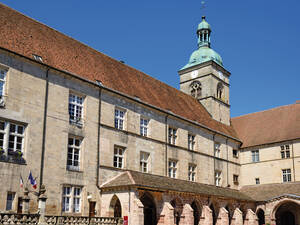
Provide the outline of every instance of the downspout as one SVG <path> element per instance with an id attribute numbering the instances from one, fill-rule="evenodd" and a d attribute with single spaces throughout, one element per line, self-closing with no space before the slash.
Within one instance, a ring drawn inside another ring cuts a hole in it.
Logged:
<path id="1" fill-rule="evenodd" d="M 44 164 L 45 149 L 46 135 L 46 133 L 47 117 L 48 105 L 48 101 L 49 83 L 49 78 L 48 80 L 49 72 L 50 68 L 48 66 L 46 73 L 46 79 L 45 96 L 44 113 L 43 129 L 42 144 L 41 160 L 40 171 L 40 175 L 39 190 L 41 190 L 41 187 L 43 183 Z"/>
<path id="2" fill-rule="evenodd" d="M 294 154 L 294 144 L 292 140 L 292 153 L 293 167 L 294 181 L 295 183 L 296 180 L 295 175 L 296 173 L 295 168 L 295 164 L 294 159 L 295 161 Z"/>
<path id="3" fill-rule="evenodd" d="M 229 187 L 229 170 L 228 172 L 229 166 L 229 162 L 228 155 L 229 157 L 228 150 L 228 137 L 226 140 L 226 144 L 227 158 L 227 187 Z"/>
<path id="4" fill-rule="evenodd" d="M 168 120 L 168 115 L 169 117 L 168 113 L 165 118 L 165 176 L 168 176 L 168 152 L 167 154 L 168 148 L 168 122 L 167 124 Z"/>
<path id="5" fill-rule="evenodd" d="M 99 182 L 99 177 L 100 161 L 100 137 L 101 121 L 101 100 L 102 92 L 102 88 L 99 88 L 99 94 L 98 92 L 99 97 L 98 114 L 98 126 L 97 143 L 97 161 L 96 178 L 96 186 L 99 190 L 100 189 Z"/>
<path id="6" fill-rule="evenodd" d="M 214 164 L 213 179 L 215 186 L 216 184 L 216 178 L 215 180 L 216 174 L 216 170 L 215 166 L 216 168 L 215 164 L 216 160 L 215 155 L 215 134 L 213 134 L 213 154 Z"/>

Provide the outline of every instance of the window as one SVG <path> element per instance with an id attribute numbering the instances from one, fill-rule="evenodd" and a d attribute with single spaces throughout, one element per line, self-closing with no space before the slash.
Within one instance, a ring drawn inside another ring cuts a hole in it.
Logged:
<path id="1" fill-rule="evenodd" d="M 234 174 L 233 177 L 233 182 L 234 184 L 238 184 L 239 183 L 238 178 L 239 176 Z"/>
<path id="2" fill-rule="evenodd" d="M 290 145 L 282 145 L 281 148 L 281 156 L 282 160 L 284 158 L 290 158 Z"/>
<path id="3" fill-rule="evenodd" d="M 283 182 L 291 182 L 291 169 L 284 169 L 282 170 Z"/>
<path id="4" fill-rule="evenodd" d="M 148 128 L 149 120 L 141 118 L 140 121 L 140 135 L 144 136 L 148 136 Z"/>
<path id="5" fill-rule="evenodd" d="M 214 143 L 214 153 L 215 157 L 220 158 L 220 143 Z"/>
<path id="6" fill-rule="evenodd" d="M 200 99 L 202 94 L 201 91 L 202 91 L 201 87 L 201 83 L 198 81 L 193 81 L 190 86 L 191 90 L 191 94 L 194 98 L 199 99 Z"/>
<path id="7" fill-rule="evenodd" d="M 124 166 L 124 155 L 125 149 L 121 147 L 117 147 L 117 145 L 114 149 L 114 159 L 113 163 L 114 167 L 119 168 L 123 168 Z"/>
<path id="8" fill-rule="evenodd" d="M 238 158 L 238 150 L 234 149 L 233 148 L 232 153 L 234 158 Z"/>
<path id="9" fill-rule="evenodd" d="M 77 125 L 82 125 L 83 107 L 83 98 L 84 97 L 73 94 L 69 94 L 69 109 L 70 123 L 73 123 Z"/>
<path id="10" fill-rule="evenodd" d="M 3 95 L 4 97 L 5 92 L 4 94 L 5 90 L 5 86 L 6 76 L 7 70 L 1 69 L 0 67 L 0 97 L 1 99 Z"/>
<path id="11" fill-rule="evenodd" d="M 193 181 L 194 182 L 195 181 L 196 171 L 196 166 L 194 165 L 189 165 L 188 168 L 188 177 L 189 181 Z"/>
<path id="12" fill-rule="evenodd" d="M 115 128 L 119 129 L 120 130 L 124 130 L 124 120 L 125 112 L 119 109 L 115 109 Z"/>
<path id="13" fill-rule="evenodd" d="M 215 174 L 215 185 L 217 186 L 221 186 L 221 171 L 216 171 Z"/>
<path id="14" fill-rule="evenodd" d="M 14 151 L 18 151 L 22 152 L 23 143 L 24 137 L 24 126 L 11 123 L 10 125 L 9 132 L 9 142 L 8 149 Z"/>
<path id="15" fill-rule="evenodd" d="M 176 143 L 176 139 L 177 137 L 176 132 L 177 134 L 177 129 L 171 128 L 169 128 L 169 133 L 168 140 L 169 144 L 173 144 L 174 146 Z"/>
<path id="16" fill-rule="evenodd" d="M 8 211 L 12 210 L 13 206 L 14 196 L 15 198 L 15 193 L 9 192 L 7 194 L 6 209 Z"/>
<path id="17" fill-rule="evenodd" d="M 168 173 L 169 177 L 174 178 L 176 178 L 177 168 L 177 161 L 173 160 L 169 160 L 168 167 L 169 165 Z"/>
<path id="18" fill-rule="evenodd" d="M 150 154 L 145 152 L 141 152 L 140 155 L 140 171 L 146 173 L 147 173 L 149 169 L 148 170 L 149 160 L 149 156 Z"/>
<path id="19" fill-rule="evenodd" d="M 252 162 L 259 162 L 260 158 L 259 160 L 259 150 L 253 150 L 255 151 L 251 151 L 252 157 Z"/>
<path id="20" fill-rule="evenodd" d="M 222 99 L 223 95 L 223 85 L 220 81 L 217 86 L 217 97 L 218 99 Z"/>
<path id="21" fill-rule="evenodd" d="M 75 170 L 79 170 L 80 168 L 80 153 L 81 139 L 73 137 L 69 137 L 68 140 L 68 148 L 67 165 L 67 169 Z"/>
<path id="22" fill-rule="evenodd" d="M 260 184 L 260 178 L 255 178 L 255 182 L 257 185 Z"/>
<path id="23" fill-rule="evenodd" d="M 188 149 L 190 150 L 194 150 L 195 144 L 195 136 L 191 134 L 188 134 Z"/>
<path id="24" fill-rule="evenodd" d="M 81 209 L 81 193 L 82 189 L 81 187 L 77 187 L 65 186 L 64 188 L 63 186 L 62 203 L 62 211 L 65 212 L 69 212 L 80 213 Z"/>

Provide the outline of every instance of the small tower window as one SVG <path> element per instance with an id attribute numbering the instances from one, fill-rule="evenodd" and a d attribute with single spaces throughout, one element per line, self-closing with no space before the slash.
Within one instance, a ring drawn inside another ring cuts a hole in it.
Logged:
<path id="1" fill-rule="evenodd" d="M 202 94 L 201 91 L 202 93 L 201 83 L 198 81 L 193 81 L 190 86 L 191 90 L 191 94 L 194 98 L 199 99 L 200 99 Z"/>
<path id="2" fill-rule="evenodd" d="M 220 81 L 217 86 L 217 98 L 222 99 L 223 95 L 223 88 L 224 90 L 223 85 Z"/>

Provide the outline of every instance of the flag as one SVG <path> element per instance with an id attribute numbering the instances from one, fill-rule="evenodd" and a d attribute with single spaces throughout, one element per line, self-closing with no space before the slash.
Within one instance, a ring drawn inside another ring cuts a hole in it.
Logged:
<path id="1" fill-rule="evenodd" d="M 37 187 L 37 184 L 35 179 L 33 177 L 31 171 L 29 173 L 28 181 L 29 180 L 34 189 L 38 188 Z"/>
<path id="2" fill-rule="evenodd" d="M 20 187 L 23 188 L 23 180 L 21 174 L 20 177 Z"/>

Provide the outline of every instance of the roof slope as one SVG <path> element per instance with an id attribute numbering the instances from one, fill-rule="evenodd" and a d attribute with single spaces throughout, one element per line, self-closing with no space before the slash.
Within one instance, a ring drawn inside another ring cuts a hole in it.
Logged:
<path id="1" fill-rule="evenodd" d="M 53 67 L 76 74 L 89 80 L 94 81 L 98 80 L 102 82 L 104 86 L 134 97 L 138 97 L 144 102 L 155 106 L 165 110 L 169 110 L 178 115 L 187 119 L 195 121 L 205 126 L 217 131 L 236 138 L 237 137 L 232 127 L 213 120 L 205 108 L 192 97 L 149 76 L 133 68 L 123 64 L 71 38 L 12 9 L 0 3 L 0 25 L 1 29 L 0 36 L 0 47 L 17 53 L 27 57 L 32 58 L 34 54 L 41 56 L 44 63 Z"/>
<path id="2" fill-rule="evenodd" d="M 236 199 L 243 200 L 253 201 L 253 199 L 249 197 L 245 194 L 237 190 L 226 188 L 218 187 L 214 185 L 210 185 L 193 182 L 171 178 L 162 176 L 154 175 L 133 171 L 125 171 L 125 172 L 104 184 L 100 187 L 101 189 L 118 187 L 123 186 L 134 186 L 153 189 L 164 190 L 168 191 L 168 190 L 181 192 L 194 193 L 206 195 L 212 195 L 216 196 L 232 198 Z"/>
<path id="3" fill-rule="evenodd" d="M 256 185 L 246 186 L 242 187 L 241 192 L 245 193 L 246 195 L 250 196 L 257 201 L 264 201 L 271 200 L 271 199 L 285 195 L 289 195 L 300 196 L 300 182 L 293 182 L 295 183 L 290 183 L 270 184 Z"/>
<path id="4" fill-rule="evenodd" d="M 232 118 L 231 122 L 238 135 L 240 139 L 243 143 L 242 148 L 270 143 L 279 142 L 287 140 L 291 140 L 300 138 L 300 104 L 298 101 L 294 104 L 279 107 L 264 111 L 253 113 L 246 115 L 238 117 Z"/>

